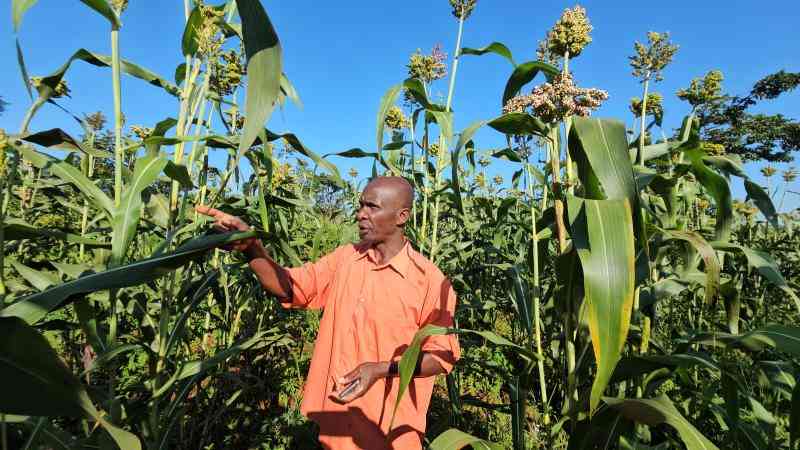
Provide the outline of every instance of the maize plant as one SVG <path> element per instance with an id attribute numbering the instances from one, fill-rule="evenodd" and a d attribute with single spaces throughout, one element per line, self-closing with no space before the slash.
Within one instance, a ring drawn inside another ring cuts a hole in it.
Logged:
<path id="1" fill-rule="evenodd" d="M 601 89 L 581 87 L 568 62 L 590 51 L 592 25 L 584 8 L 567 9 L 541 42 L 537 59 L 519 63 L 507 46 L 497 41 L 480 48 L 462 46 L 481 7 L 474 1 L 450 0 L 456 39 L 449 68 L 443 48 L 412 54 L 405 79 L 390 87 L 377 105 L 374 148 L 317 154 L 292 133 L 275 133 L 268 128 L 273 108 L 301 100 L 282 68 L 282 48 L 276 28 L 259 0 L 231 0 L 215 5 L 184 0 L 182 55 L 171 81 L 124 57 L 126 41 L 120 37 L 127 1 L 87 0 L 80 2 L 108 21 L 111 55 L 81 48 L 50 74 L 29 77 L 20 40 L 16 39 L 19 67 L 32 101 L 16 133 L 0 129 L 0 375 L 6 386 L 0 399 L 0 448 L 306 448 L 316 448 L 312 425 L 300 415 L 298 400 L 320 317 L 315 312 L 287 312 L 266 296 L 242 260 L 221 250 L 236 240 L 259 237 L 282 265 L 299 265 L 357 238 L 351 216 L 358 202 L 358 171 L 344 181 L 335 162 L 358 157 L 372 162 L 372 175 L 389 174 L 407 177 L 418 193 L 408 231 L 413 244 L 447 273 L 460 298 L 454 328 L 429 326 L 419 331 L 399 362 L 401 402 L 426 336 L 458 333 L 465 351 L 455 370 L 435 387 L 425 443 L 432 449 L 484 448 L 645 449 L 795 449 L 800 436 L 800 327 L 798 216 L 777 211 L 770 195 L 722 145 L 702 140 L 694 90 L 677 92 L 694 107 L 673 133 L 664 122 L 663 95 L 650 92 L 678 50 L 665 34 L 651 33 L 630 59 L 644 94 L 630 103 L 639 136 L 621 121 L 592 116 L 610 94 Z M 109 123 L 101 112 L 78 118 L 84 133 L 76 138 L 63 128 L 36 129 L 36 112 L 54 106 L 68 112 L 68 76 L 74 64 L 90 64 L 112 80 L 113 115 Z M 458 69 L 469 70 L 469 57 L 499 55 L 508 77 L 497 111 L 457 132 L 454 128 Z M 145 82 L 175 101 L 175 115 L 125 129 L 122 76 Z M 258 231 L 217 234 L 191 206 L 207 203 L 247 219 Z M 12 22 L 16 31 L 36 1 L 12 0 Z M 513 165 L 511 176 L 491 178 L 487 170 L 499 158 Z M 500 148 L 476 142 L 481 129 L 491 129 Z M 430 97 L 437 82 L 447 84 L 447 97 L 441 104 Z M 733 200 L 732 183 L 744 183 L 747 201 Z M 786 171 L 784 197 L 795 176 Z"/>

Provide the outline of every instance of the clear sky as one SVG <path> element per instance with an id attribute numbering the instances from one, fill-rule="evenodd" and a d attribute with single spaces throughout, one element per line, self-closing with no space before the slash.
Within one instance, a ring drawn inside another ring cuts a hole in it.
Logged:
<path id="1" fill-rule="evenodd" d="M 451 57 L 458 27 L 446 0 L 366 1 L 261 0 L 277 29 L 283 47 L 285 71 L 300 93 L 303 109 L 290 105 L 274 115 L 267 127 L 277 132 L 294 131 L 306 145 L 322 155 L 357 147 L 374 151 L 375 117 L 379 101 L 388 87 L 405 79 L 408 58 L 418 47 L 427 53 L 438 42 Z M 611 97 L 596 115 L 619 118 L 632 125 L 628 104 L 631 97 L 641 96 L 641 85 L 631 77 L 628 61 L 635 40 L 643 41 L 647 31 L 669 31 L 680 48 L 673 63 L 665 70 L 665 80 L 650 89 L 665 94 L 665 128 L 668 135 L 690 108 L 674 96 L 675 91 L 712 69 L 723 71 L 725 92 L 745 95 L 756 80 L 777 70 L 800 71 L 800 6 L 796 0 L 752 1 L 699 1 L 645 2 L 596 0 L 582 2 L 594 27 L 592 43 L 570 65 L 579 86 L 607 89 Z M 78 47 L 110 55 L 108 22 L 79 2 L 42 0 L 27 12 L 19 34 L 31 76 L 55 71 Z M 507 44 L 518 62 L 535 59 L 536 46 L 564 9 L 575 2 L 516 0 L 481 0 L 465 26 L 463 46 L 481 47 L 495 40 Z M 183 28 L 183 2 L 179 0 L 130 0 L 121 31 L 122 56 L 171 80 L 176 66 L 182 61 L 180 39 Z M 494 54 L 480 57 L 465 56 L 460 63 L 453 106 L 457 132 L 477 120 L 498 116 L 502 91 L 512 67 Z M 6 62 L 0 72 L 0 95 L 10 104 L 0 119 L 0 128 L 16 131 L 29 104 L 16 63 L 9 1 L 0 9 L 0 53 Z M 66 74 L 73 96 L 60 102 L 78 115 L 100 110 L 113 117 L 110 70 L 78 63 Z M 137 79 L 123 78 L 123 108 L 129 124 L 151 126 L 161 119 L 179 114 L 176 99 Z M 67 115 L 47 104 L 32 123 L 32 131 L 59 126 L 77 135 L 81 130 Z M 800 118 L 800 90 L 759 107 L 760 111 Z M 475 135 L 478 149 L 500 146 L 499 134 L 488 128 Z M 370 166 L 358 160 L 336 159 L 344 175 L 353 166 L 366 176 Z M 510 177 L 510 167 L 501 161 L 489 170 Z M 800 206 L 800 196 L 788 194 L 784 208 Z M 747 169 L 757 181 L 764 183 L 755 163 Z M 734 196 L 744 197 L 740 180 L 734 181 Z M 445 79 L 433 91 L 446 95 Z M 789 189 L 800 192 L 799 180 Z"/>

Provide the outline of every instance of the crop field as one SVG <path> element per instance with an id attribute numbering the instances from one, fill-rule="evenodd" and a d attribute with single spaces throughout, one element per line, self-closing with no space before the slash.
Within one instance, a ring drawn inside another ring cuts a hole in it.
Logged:
<path id="1" fill-rule="evenodd" d="M 300 134 L 270 131 L 271 116 L 301 103 L 286 67 L 279 31 L 292 25 L 271 22 L 267 0 L 183 1 L 182 35 L 167 37 L 184 53 L 173 74 L 156 74 L 146 61 L 130 61 L 118 45 L 128 0 L 80 0 L 70 7 L 97 13 L 108 30 L 110 55 L 82 49 L 38 74 L 25 65 L 24 18 L 45 12 L 52 2 L 10 1 L 17 55 L 3 70 L 22 72 L 26 114 L 11 118 L 0 96 L 0 113 L 19 127 L 0 131 L 0 449 L 318 449 L 315 425 L 300 413 L 300 401 L 322 313 L 285 309 L 264 291 L 242 255 L 222 249 L 229 243 L 256 236 L 282 266 L 297 267 L 359 238 L 353 218 L 368 178 L 383 175 L 406 177 L 417 194 L 405 232 L 415 248 L 448 275 L 458 296 L 454 327 L 421 328 L 400 361 L 400 396 L 409 383 L 425 337 L 457 333 L 463 354 L 452 372 L 437 379 L 427 419 L 424 448 L 444 449 L 799 449 L 800 445 L 800 218 L 797 172 L 786 164 L 800 148 L 800 123 L 784 115 L 764 113 L 763 101 L 798 93 L 800 72 L 761 73 L 740 96 L 725 94 L 721 71 L 701 73 L 677 93 L 656 92 L 680 49 L 669 32 L 654 32 L 630 38 L 628 82 L 642 90 L 625 117 L 601 118 L 594 115 L 611 93 L 579 85 L 571 63 L 593 49 L 591 11 L 571 4 L 552 23 L 538 47 L 514 50 L 499 41 L 473 48 L 461 44 L 485 0 L 450 0 L 453 14 L 440 21 L 456 48 L 413 53 L 393 84 L 376 100 L 371 145 L 328 154 L 310 149 Z M 81 115 L 70 110 L 70 75 L 87 64 L 112 87 L 113 110 Z M 142 126 L 125 123 L 122 79 L 164 92 L 175 113 Z M 491 61 L 507 80 L 501 92 L 459 92 L 458 75 L 478 59 Z M 202 203 L 239 216 L 253 227 L 249 232 L 214 233 L 208 218 L 194 211 Z M 457 103 L 480 97 L 503 106 L 495 114 L 456 130 Z M 60 111 L 63 127 L 40 129 L 35 119 L 42 110 Z M 689 113 L 665 115 L 666 97 L 674 97 Z M 484 145 L 478 137 L 488 133 L 501 145 Z M 371 172 L 345 171 L 354 161 Z M 505 177 L 490 169 L 498 163 L 509 170 Z"/>

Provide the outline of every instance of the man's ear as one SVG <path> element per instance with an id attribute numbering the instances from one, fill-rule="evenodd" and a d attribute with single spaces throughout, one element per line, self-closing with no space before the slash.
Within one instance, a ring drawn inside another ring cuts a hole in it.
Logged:
<path id="1" fill-rule="evenodd" d="M 396 225 L 400 227 L 404 226 L 407 221 L 409 220 L 411 212 L 408 208 L 403 208 L 398 211 L 396 222 Z"/>

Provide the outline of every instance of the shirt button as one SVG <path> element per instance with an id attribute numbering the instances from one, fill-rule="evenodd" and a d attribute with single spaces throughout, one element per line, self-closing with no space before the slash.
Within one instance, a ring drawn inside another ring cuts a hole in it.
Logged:
<path id="1" fill-rule="evenodd" d="M 363 297 L 361 297 L 360 299 L 359 297 L 359 302 L 363 303 L 365 301 Z"/>

